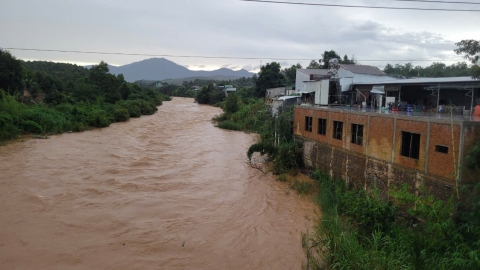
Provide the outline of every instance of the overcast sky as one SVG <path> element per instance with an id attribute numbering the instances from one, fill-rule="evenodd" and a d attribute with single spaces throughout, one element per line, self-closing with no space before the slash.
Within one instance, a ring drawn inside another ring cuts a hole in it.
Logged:
<path id="1" fill-rule="evenodd" d="M 464 60 L 453 52 L 456 47 L 454 43 L 464 39 L 480 39 L 480 12 L 407 11 L 290 5 L 245 2 L 237 0 L 75 0 L 0 0 L 0 47 L 132 53 L 137 54 L 248 57 L 263 58 L 258 60 L 238 59 L 217 59 L 164 57 L 192 69 L 205 69 L 209 70 L 225 67 L 257 71 L 260 64 L 275 60 L 285 66 L 299 63 L 306 67 L 310 61 L 293 59 L 319 59 L 325 50 L 334 50 L 341 55 L 355 55 L 361 64 L 370 64 L 382 68 L 388 62 L 364 60 L 405 59 L 435 59 L 450 64 Z M 102 59 L 112 65 L 122 65 L 150 58 L 149 56 L 134 56 L 41 52 L 10 50 L 18 59 L 39 60 L 85 64 L 99 63 Z M 289 0 L 299 2 L 379 6 L 466 9 L 480 9 L 480 5 L 418 3 L 387 0 Z M 427 65 L 431 62 L 414 62 L 415 65 Z"/>

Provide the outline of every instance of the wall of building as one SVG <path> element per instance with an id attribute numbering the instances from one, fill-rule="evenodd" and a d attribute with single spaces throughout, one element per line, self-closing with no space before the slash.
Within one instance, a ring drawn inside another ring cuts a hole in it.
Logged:
<path id="1" fill-rule="evenodd" d="M 295 87 L 297 92 L 299 92 L 303 91 L 303 82 L 305 81 L 309 81 L 310 79 L 310 75 L 308 74 L 306 74 L 298 70 L 296 72 L 296 80 Z"/>
<path id="2" fill-rule="evenodd" d="M 354 185 L 367 188 L 377 187 L 386 191 L 388 186 L 393 185 L 400 186 L 405 183 L 409 185 L 412 191 L 417 191 L 420 186 L 425 186 L 438 197 L 445 199 L 454 194 L 456 185 L 454 164 L 460 164 L 468 149 L 480 138 L 480 123 L 468 125 L 464 122 L 456 121 L 452 124 L 444 120 L 372 113 L 348 111 L 334 109 L 296 106 L 294 116 L 294 132 L 297 137 L 304 140 L 304 155 L 305 163 L 308 167 L 325 170 L 333 176 L 345 179 Z M 419 159 L 410 158 L 402 155 L 402 132 L 420 134 Z M 351 142 L 352 124 L 364 125 L 362 146 Z M 342 140 L 333 138 L 333 121 L 343 121 L 343 135 Z M 318 118 L 327 119 L 327 126 L 326 135 L 318 135 Z M 313 118 L 313 127 L 311 132 L 305 130 L 305 120 L 307 116 Z M 460 180 L 465 184 L 475 181 L 473 177 L 466 178 L 463 171 Z M 448 153 L 437 152 L 436 145 L 448 147 Z M 469 175 L 475 175 L 476 179 L 480 179 L 479 171 L 469 171 Z M 452 126 L 453 128 L 453 144 L 452 141 Z"/>

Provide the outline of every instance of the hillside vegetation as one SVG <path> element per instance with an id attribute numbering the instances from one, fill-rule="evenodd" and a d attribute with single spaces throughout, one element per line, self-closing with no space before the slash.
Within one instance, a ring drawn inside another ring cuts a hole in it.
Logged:
<path id="1" fill-rule="evenodd" d="M 0 140 L 12 139 L 23 133 L 42 134 L 56 134 L 68 131 L 81 131 L 95 127 L 106 127 L 115 122 L 126 121 L 131 117 L 138 117 L 155 113 L 159 105 L 170 97 L 150 89 L 144 89 L 135 84 L 126 82 L 122 75 L 113 75 L 109 73 L 108 65 L 103 62 L 89 69 L 77 65 L 56 63 L 40 61 L 24 62 L 16 59 L 7 51 L 0 50 L 0 105 Z"/>

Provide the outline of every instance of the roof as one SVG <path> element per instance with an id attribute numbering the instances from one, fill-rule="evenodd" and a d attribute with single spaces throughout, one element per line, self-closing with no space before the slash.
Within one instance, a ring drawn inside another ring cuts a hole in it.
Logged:
<path id="1" fill-rule="evenodd" d="M 236 91 L 236 88 L 227 88 L 224 90 L 228 92 L 229 91 Z"/>
<path id="2" fill-rule="evenodd" d="M 298 69 L 296 70 L 306 74 L 311 75 L 323 75 L 327 76 L 328 74 L 328 69 Z"/>
<path id="3" fill-rule="evenodd" d="M 340 64 L 340 66 L 349 71 L 353 73 L 360 74 L 379 75 L 386 75 L 384 72 L 375 67 L 367 65 L 346 64 L 345 64 Z"/>
<path id="4" fill-rule="evenodd" d="M 294 98 L 300 98 L 300 96 L 281 96 L 283 97 L 279 97 L 278 100 L 286 100 Z"/>
<path id="5" fill-rule="evenodd" d="M 472 77 L 443 77 L 439 78 L 422 78 L 406 79 L 402 79 L 387 81 L 369 82 L 359 83 L 355 83 L 355 85 L 372 85 L 393 84 L 422 84 L 445 83 L 450 83 L 469 82 L 478 83 L 480 86 L 480 80 L 473 79 Z"/>

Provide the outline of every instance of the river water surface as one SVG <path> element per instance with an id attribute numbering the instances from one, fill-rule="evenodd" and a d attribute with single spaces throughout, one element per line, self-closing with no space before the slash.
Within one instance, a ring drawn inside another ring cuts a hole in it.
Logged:
<path id="1" fill-rule="evenodd" d="M 286 186 L 246 164 L 246 151 L 255 139 L 255 135 L 223 130 L 214 127 L 210 119 L 221 112 L 218 108 L 198 105 L 191 99 L 176 98 L 160 106 L 157 114 L 112 125 L 107 128 L 79 133 L 69 133 L 50 137 L 46 140 L 29 140 L 10 143 L 0 148 L 0 269 L 299 269 L 306 258 L 301 248 L 300 233 L 305 231 L 315 217 L 313 204 L 306 199 L 286 190 Z"/>

